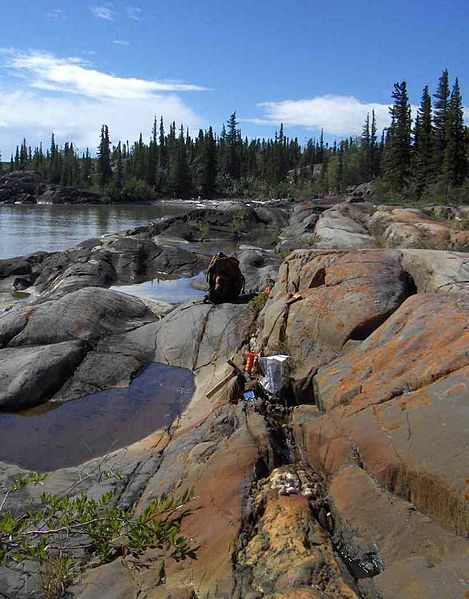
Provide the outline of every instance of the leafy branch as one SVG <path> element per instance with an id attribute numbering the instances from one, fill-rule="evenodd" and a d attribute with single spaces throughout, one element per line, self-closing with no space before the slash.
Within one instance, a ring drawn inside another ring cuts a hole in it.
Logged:
<path id="1" fill-rule="evenodd" d="M 189 490 L 177 497 L 167 494 L 162 494 L 149 503 L 141 514 L 137 516 L 116 504 L 116 490 L 107 491 L 98 499 L 89 498 L 82 492 L 73 497 L 68 494 L 60 495 L 45 492 L 41 494 L 39 507 L 29 509 L 19 515 L 4 509 L 9 496 L 30 484 L 41 485 L 47 475 L 35 473 L 16 477 L 0 503 L 0 564 L 14 562 L 19 563 L 27 559 L 40 562 L 43 574 L 43 589 L 47 597 L 59 597 L 57 589 L 64 589 L 89 560 L 94 566 L 108 563 L 120 555 L 137 557 L 148 548 L 159 548 L 165 556 L 178 560 L 195 557 L 195 552 L 181 532 L 182 507 L 191 499 Z M 45 586 L 57 590 L 46 593 Z M 47 573 L 45 585 L 43 573 Z M 54 580 L 54 571 L 59 580 Z"/>

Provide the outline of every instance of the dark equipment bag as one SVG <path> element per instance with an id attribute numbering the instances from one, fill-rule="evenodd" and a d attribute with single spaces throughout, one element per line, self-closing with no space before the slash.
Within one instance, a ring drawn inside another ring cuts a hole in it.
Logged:
<path id="1" fill-rule="evenodd" d="M 213 303 L 222 303 L 236 300 L 242 291 L 244 291 L 245 279 L 241 272 L 238 259 L 234 257 L 228 257 L 222 252 L 220 252 L 212 258 L 207 271 L 207 280 L 209 284 L 209 290 L 206 298 Z"/>

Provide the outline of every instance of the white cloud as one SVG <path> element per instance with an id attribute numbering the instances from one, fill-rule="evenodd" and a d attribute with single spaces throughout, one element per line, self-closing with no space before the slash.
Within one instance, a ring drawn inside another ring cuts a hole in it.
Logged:
<path id="1" fill-rule="evenodd" d="M 80 59 L 74 58 L 61 59 L 41 52 L 20 53 L 10 50 L 2 53 L 6 59 L 3 64 L 15 75 L 4 88 L 0 97 L 0 146 L 4 159 L 12 152 L 18 141 L 25 137 L 32 146 L 42 140 L 47 144 L 52 131 L 56 132 L 58 141 L 71 140 L 82 149 L 88 146 L 93 151 L 97 144 L 100 125 L 108 123 L 113 140 L 134 140 L 140 132 L 149 133 L 154 117 L 162 115 L 167 123 L 174 120 L 188 125 L 192 130 L 204 125 L 202 119 L 174 92 L 203 89 L 189 84 L 151 81 L 133 78 L 121 78 L 98 71 Z"/>
<path id="2" fill-rule="evenodd" d="M 202 120 L 178 97 L 172 94 L 166 95 L 155 95 L 151 97 L 131 100 L 123 99 L 94 99 L 75 97 L 66 97 L 56 98 L 29 91 L 17 91 L 0 95 L 0 122 L 5 125 L 0 130 L 0 146 L 3 156 L 9 155 L 18 142 L 25 136 L 30 144 L 36 144 L 41 140 L 47 143 L 51 132 L 55 132 L 59 141 L 72 140 L 81 150 L 89 146 L 92 152 L 97 145 L 100 126 L 104 123 L 109 125 L 112 140 L 135 140 L 140 132 L 149 136 L 154 117 L 162 115 L 167 124 L 173 120 L 186 124 L 193 130 L 203 125 Z"/>
<path id="3" fill-rule="evenodd" d="M 130 42 L 125 40 L 120 40 L 116 39 L 112 41 L 113 44 L 118 45 L 125 46 L 129 46 L 130 44 Z"/>
<path id="4" fill-rule="evenodd" d="M 143 12 L 141 8 L 137 7 L 128 6 L 127 8 L 126 6 L 126 12 L 129 18 L 136 21 L 139 21 Z"/>
<path id="5" fill-rule="evenodd" d="M 46 13 L 46 15 L 50 18 L 56 20 L 65 20 L 65 17 L 63 13 L 60 9 L 53 9 Z"/>
<path id="6" fill-rule="evenodd" d="M 115 15 L 114 10 L 108 6 L 94 6 L 89 8 L 89 9 L 93 16 L 100 19 L 112 21 Z"/>
<path id="7" fill-rule="evenodd" d="M 185 91 L 200 91 L 205 89 L 199 86 L 176 81 L 165 81 L 147 80 L 129 77 L 125 78 L 105 73 L 94 69 L 80 58 L 71 57 L 65 58 L 60 58 L 48 53 L 33 51 L 25 53 L 17 53 L 8 51 L 6 65 L 17 74 L 26 77 L 30 86 L 38 89 L 79 94 L 94 98 L 103 98 L 128 99 L 145 98 L 155 93 Z"/>
<path id="8" fill-rule="evenodd" d="M 382 129 L 390 124 L 389 105 L 370 102 L 363 102 L 352 96 L 324 95 L 309 99 L 295 100 L 287 100 L 276 102 L 265 102 L 258 104 L 264 113 L 261 118 L 248 120 L 260 124 L 279 124 L 283 122 L 285 125 L 298 126 L 315 129 L 321 129 L 330 134 L 339 136 L 354 135 L 360 134 L 367 113 L 375 112 L 378 128 Z"/>

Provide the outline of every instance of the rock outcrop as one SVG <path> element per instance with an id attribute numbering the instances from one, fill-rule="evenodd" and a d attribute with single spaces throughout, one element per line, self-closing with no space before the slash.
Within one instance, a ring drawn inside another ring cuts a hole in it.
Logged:
<path id="1" fill-rule="evenodd" d="M 156 315 L 137 298 L 114 291 L 91 287 L 79 290 L 59 298 L 14 308 L 0 318 L 0 378 L 1 384 L 0 409 L 19 410 L 46 402 L 52 398 L 57 401 L 76 398 L 92 392 L 121 384 L 128 384 L 132 376 L 151 360 L 154 349 L 154 339 L 139 337 L 137 332 L 147 324 L 156 321 Z"/>
<path id="2" fill-rule="evenodd" d="M 124 234 L 109 235 L 99 239 L 88 240 L 64 252 L 50 253 L 44 252 L 16 258 L 0 260 L 0 278 L 4 283 L 4 287 L 14 290 L 32 288 L 31 291 L 36 294 L 58 297 L 85 287 L 109 287 L 116 283 L 134 283 L 164 275 L 191 276 L 201 271 L 208 262 L 209 258 L 174 245 L 158 245 L 152 241 L 149 232 L 145 237 L 141 234 L 134 236 Z"/>
<path id="3" fill-rule="evenodd" d="M 281 228 L 287 225 L 289 217 L 288 211 L 284 208 L 274 207 L 252 206 L 243 202 L 224 202 L 216 208 L 207 208 L 194 210 L 185 215 L 162 219 L 153 225 L 152 230 L 154 235 L 162 235 L 173 238 L 180 238 L 190 241 L 197 241 L 223 239 L 244 239 L 257 242 L 263 237 L 269 240 L 275 240 Z"/>
<path id="4" fill-rule="evenodd" d="M 15 308 L 0 317 L 2 401 L 17 402 L 22 386 L 30 384 L 32 402 L 73 399 L 97 389 L 126 384 L 149 360 L 187 368 L 195 374 L 196 391 L 181 417 L 168 428 L 104 458 L 122 462 L 123 475 L 106 483 L 100 473 L 81 478 L 79 488 L 96 497 L 111 486 L 122 505 L 133 506 L 138 514 L 158 494 L 192 489 L 194 495 L 182 520 L 183 533 L 196 550 L 196 560 L 177 562 L 150 548 L 136 560 L 127 556 L 86 572 L 68 592 L 78 599 L 139 596 L 153 598 L 322 599 L 332 597 L 344 599 L 450 599 L 463 596 L 469 587 L 469 494 L 467 434 L 469 411 L 469 263 L 464 252 L 409 248 L 450 239 L 463 209 L 428 212 L 379 207 L 355 200 L 367 197 L 366 191 L 339 206 L 297 206 L 280 242 L 285 250 L 297 237 L 319 247 L 293 251 L 283 262 L 266 305 L 257 320 L 246 303 L 211 305 L 197 303 L 180 306 L 160 318 L 137 299 L 97 287 L 85 287 L 98 279 L 103 287 L 115 276 L 132 280 L 160 268 L 180 273 L 192 272 L 205 261 L 200 255 L 155 242 L 155 236 L 181 236 L 196 240 L 208 230 L 213 236 L 248 235 L 259 221 L 274 231 L 285 219 L 282 212 L 270 218 L 258 207 L 248 207 L 233 221 L 239 207 L 227 205 L 225 214 L 201 211 L 187 219 L 180 217 L 85 243 L 64 254 L 33 255 L 0 264 L 5 281 L 30 276 L 44 295 L 33 304 Z M 250 341 L 267 354 L 289 353 L 281 396 L 244 400 L 235 380 L 208 399 L 205 393 L 231 371 L 225 360 L 232 358 L 239 366 Z M 276 272 L 277 258 L 269 251 L 244 247 L 237 252 L 250 287 L 259 287 Z M 45 488 L 61 491 L 69 487 L 77 468 L 53 472 Z M 6 592 L 24 594 L 15 568 L 4 568 L 0 574 Z M 18 468 L 0 464 L 0 488 L 4 492 Z M 25 505 L 39 501 L 39 491 L 26 489 L 21 499 Z M 37 572 L 27 570 L 27 581 L 38 581 Z M 396 243 L 396 248 L 372 247 Z"/>
<path id="5" fill-rule="evenodd" d="M 46 184 L 39 175 L 31 171 L 14 171 L 0 178 L 0 204 L 101 204 L 110 203 L 110 199 L 106 196 L 96 193 L 90 191 L 50 184 Z"/>
<path id="6" fill-rule="evenodd" d="M 301 248 L 332 249 L 354 249 L 378 247 L 427 249 L 461 251 L 466 251 L 469 247 L 468 219 L 464 205 L 457 208 L 439 206 L 431 207 L 422 210 L 392 205 L 373 205 L 367 196 L 358 196 L 353 198 L 353 202 L 346 201 L 329 206 L 316 202 L 301 204 L 295 207 L 292 213 L 289 226 L 282 231 L 277 249 L 283 251 Z"/>
<path id="7" fill-rule="evenodd" d="M 263 324 L 260 343 L 268 355 L 274 353 L 291 354 L 295 369 L 293 375 L 297 397 L 303 401 L 313 401 L 311 381 L 318 368 L 337 357 L 347 341 L 359 341 L 364 339 L 390 316 L 405 299 L 414 291 L 412 281 L 401 266 L 399 253 L 393 251 L 369 250 L 351 252 L 298 250 L 290 255 L 282 264 L 272 296 L 263 313 Z M 298 291 L 303 299 L 288 306 L 287 301 L 290 295 Z"/>

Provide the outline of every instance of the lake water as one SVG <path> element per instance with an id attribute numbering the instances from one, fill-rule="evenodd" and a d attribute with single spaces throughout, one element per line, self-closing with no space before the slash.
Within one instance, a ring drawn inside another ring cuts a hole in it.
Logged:
<path id="1" fill-rule="evenodd" d="M 82 241 L 120 230 L 145 225 L 163 216 L 187 213 L 195 207 L 193 203 L 173 202 L 162 202 L 156 205 L 123 205 L 86 205 L 0 205 L 0 259 L 12 257 L 40 251 L 62 251 L 71 247 Z"/>
<path id="2" fill-rule="evenodd" d="M 163 201 L 153 205 L 0 205 L 0 259 L 24 255 L 39 251 L 63 251 L 85 240 L 122 230 L 144 225 L 165 216 L 176 216 L 186 213 L 202 205 L 193 202 L 173 201 Z M 166 277 L 137 284 L 112 287 L 115 289 L 149 299 L 164 301 L 175 304 L 202 298 L 205 294 L 200 285 L 204 280 L 203 273 L 190 278 L 178 278 Z M 204 243 L 189 243 L 178 240 L 186 250 L 210 254 L 222 251 L 228 254 L 234 253 L 239 247 L 239 242 L 219 239 Z M 16 295 L 0 287 L 0 313 L 19 299 Z M 257 239 L 259 246 L 269 245 L 270 237 Z M 178 242 L 158 235 L 158 243 L 167 243 Z M 23 300 L 28 301 L 27 294 Z"/>

